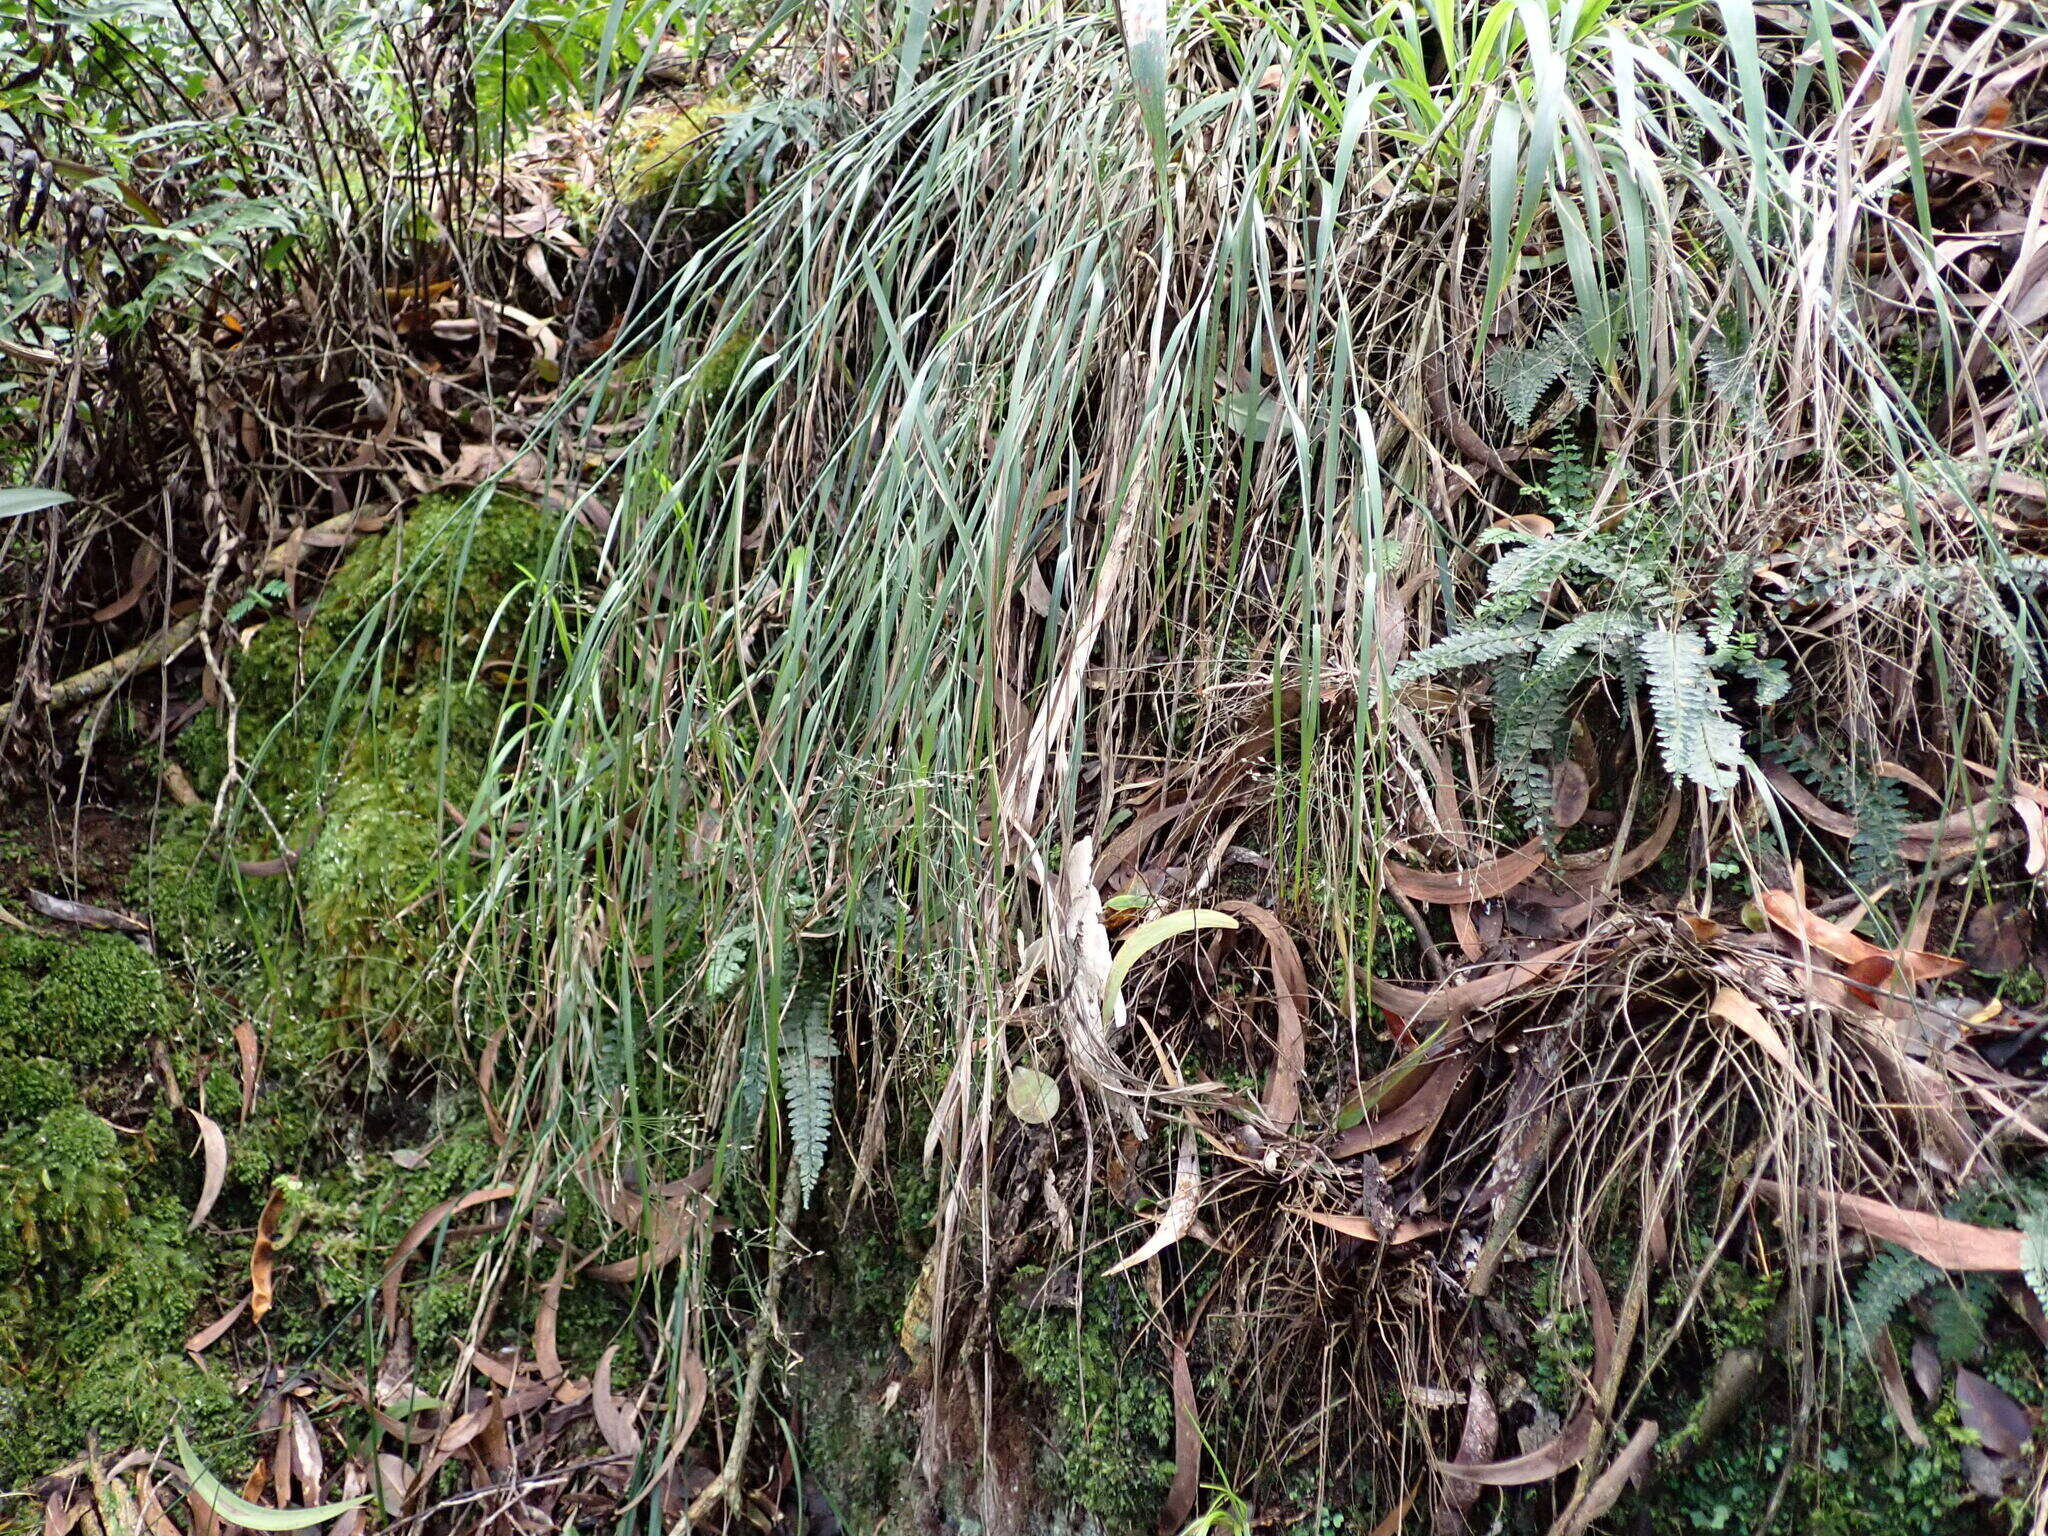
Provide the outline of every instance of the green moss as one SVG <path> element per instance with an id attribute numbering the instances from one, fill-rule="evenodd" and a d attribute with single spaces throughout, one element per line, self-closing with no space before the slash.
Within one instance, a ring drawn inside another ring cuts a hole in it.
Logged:
<path id="1" fill-rule="evenodd" d="M 713 99 L 691 105 L 653 104 L 635 110 L 623 141 L 629 146 L 618 172 L 619 195 L 626 203 L 638 202 L 658 197 L 686 207 L 697 201 L 695 184 L 710 168 L 721 118 L 735 109 L 736 103 Z"/>
<path id="2" fill-rule="evenodd" d="M 244 1429 L 247 1411 L 224 1376 L 201 1369 L 182 1355 L 154 1352 L 126 1333 L 82 1363 L 62 1397 L 53 1400 L 42 1383 L 32 1380 L 0 1384 L 0 1475 L 13 1487 L 76 1457 L 91 1436 L 102 1446 L 155 1446 L 168 1440 L 174 1424 L 182 1426 L 204 1453 L 233 1444 Z"/>
<path id="3" fill-rule="evenodd" d="M 352 775 L 339 785 L 318 839 L 301 866 L 307 933 L 320 982 L 320 1002 L 328 1010 L 389 1020 L 410 1004 L 429 1005 L 419 995 L 443 931 L 440 891 L 441 817 L 430 786 Z"/>
<path id="4" fill-rule="evenodd" d="M 1145 1312 L 1124 1285 L 1091 1272 L 1081 1309 L 1060 1305 L 1036 1306 L 1025 1301 L 1046 1279 L 1042 1271 L 1022 1270 L 998 1310 L 998 1337 L 1029 1380 L 1045 1391 L 1050 1401 L 1053 1428 L 1047 1483 L 1095 1515 L 1111 1530 L 1137 1530 L 1150 1526 L 1172 1477 L 1172 1410 L 1163 1355 L 1147 1336 Z"/>
<path id="5" fill-rule="evenodd" d="M 225 727 L 217 714 L 209 712 L 197 716 L 174 740 L 172 756 L 185 771 L 195 790 L 209 801 L 217 793 L 226 776 L 227 768 L 228 736 Z"/>
<path id="6" fill-rule="evenodd" d="M 0 1057 L 0 1123 L 9 1125 L 38 1120 L 51 1111 L 72 1104 L 77 1100 L 78 1092 L 71 1070 L 66 1063 L 46 1057 L 11 1057 Z"/>
<path id="7" fill-rule="evenodd" d="M 33 1053 L 58 1048 L 66 1060 L 84 1067 L 105 1067 L 123 1059 L 167 1018 L 169 995 L 162 973 L 150 956 L 127 938 L 96 934 L 80 942 L 14 937 L 0 944 L 0 1041 Z"/>
<path id="8" fill-rule="evenodd" d="M 205 1292 L 206 1272 L 186 1247 L 181 1210 L 168 1203 L 145 1216 L 131 1220 L 103 1266 L 77 1285 L 61 1337 L 65 1355 L 82 1361 L 126 1336 L 147 1352 L 173 1352 L 190 1332 L 188 1325 Z"/>
<path id="9" fill-rule="evenodd" d="M 226 920 L 228 887 L 219 842 L 210 835 L 210 808 L 204 805 L 177 809 L 160 820 L 151 843 L 136 859 L 123 893 L 134 908 L 148 915 L 161 953 L 193 960 L 202 957 L 233 937 L 233 925 Z"/>
<path id="10" fill-rule="evenodd" d="M 128 1214 L 127 1171 L 119 1159 L 116 1133 L 106 1121 L 80 1106 L 49 1111 L 34 1125 L 19 1128 L 0 1140 L 0 1260 L 15 1268 L 39 1264 L 51 1253 L 95 1254 L 107 1248 L 122 1229 Z"/>

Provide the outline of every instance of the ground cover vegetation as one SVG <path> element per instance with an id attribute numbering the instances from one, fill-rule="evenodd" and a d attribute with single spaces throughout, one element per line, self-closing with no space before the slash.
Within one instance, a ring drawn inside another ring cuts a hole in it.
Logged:
<path id="1" fill-rule="evenodd" d="M 0 122 L 6 154 L 0 570 L 0 1524 L 50 1531 L 732 1529 L 820 1532 L 2048 1531 L 2048 1095 L 2043 590 L 2048 584 L 2048 24 L 2025 4 L 1734 1 L 1124 5 L 71 6 L 0 0 Z"/>

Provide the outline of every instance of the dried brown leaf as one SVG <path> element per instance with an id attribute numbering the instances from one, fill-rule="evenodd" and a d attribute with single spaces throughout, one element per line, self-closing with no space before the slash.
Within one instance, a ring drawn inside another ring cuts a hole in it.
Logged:
<path id="1" fill-rule="evenodd" d="M 201 1193 L 188 1224 L 188 1230 L 195 1230 L 203 1223 L 217 1201 L 222 1189 L 228 1162 L 228 1149 L 224 1134 L 217 1123 L 194 1107 L 190 1111 L 197 1125 L 204 1159 Z"/>
<path id="2" fill-rule="evenodd" d="M 187 1339 L 182 1347 L 189 1353 L 195 1355 L 200 1354 L 225 1335 L 249 1308 L 252 1297 L 245 1294 L 222 1316 Z"/>
<path id="3" fill-rule="evenodd" d="M 642 1438 L 631 1412 L 619 1403 L 612 1389 L 612 1364 L 621 1346 L 614 1344 L 604 1352 L 594 1372 L 591 1405 L 593 1417 L 608 1448 L 616 1455 L 627 1458 L 637 1457 L 642 1445 Z"/>
<path id="4" fill-rule="evenodd" d="M 1201 1184 L 1196 1144 L 1192 1132 L 1184 1132 L 1177 1165 L 1175 1183 L 1167 1208 L 1153 1233 L 1139 1248 L 1104 1272 L 1105 1277 L 1124 1272 L 1153 1257 L 1178 1241 L 1193 1228 L 1201 1194 Z"/>
<path id="5" fill-rule="evenodd" d="M 101 931 L 110 931 L 145 937 L 151 935 L 150 927 L 132 916 L 112 909 L 53 896 L 32 888 L 27 895 L 31 908 L 46 919 L 72 926 Z"/>
<path id="6" fill-rule="evenodd" d="M 1199 1478 L 1202 1443 L 1193 1382 L 1185 1346 L 1177 1341 L 1173 1345 L 1170 1377 L 1174 1419 L 1175 1469 L 1163 1507 L 1159 1528 L 1164 1536 L 1180 1531 L 1191 1515 L 1200 1487 Z"/>
<path id="7" fill-rule="evenodd" d="M 1438 1217 L 1410 1218 L 1401 1220 L 1391 1234 L 1384 1232 L 1363 1215 L 1319 1212 L 1303 1208 L 1287 1207 L 1288 1212 L 1351 1238 L 1394 1246 L 1398 1246 L 1440 1233 L 1448 1228 L 1448 1222 Z"/>
<path id="8" fill-rule="evenodd" d="M 395 1250 L 380 1285 L 382 1317 L 387 1334 L 396 1332 L 400 1289 L 405 1268 L 411 1256 L 445 1220 L 479 1205 L 515 1197 L 519 1191 L 516 1185 L 507 1183 L 490 1186 L 442 1201 L 423 1214 L 406 1233 Z"/>
<path id="9" fill-rule="evenodd" d="M 274 1246 L 285 1203 L 285 1186 L 281 1183 L 273 1185 L 260 1214 L 252 1247 L 250 1266 L 251 1287 L 249 1300 L 251 1320 L 259 1325 L 274 1303 Z"/>
<path id="10" fill-rule="evenodd" d="M 1825 1190 L 1808 1191 L 1843 1224 L 1901 1246 L 1942 1269 L 1966 1272 L 2019 1271 L 2021 1234 L 2015 1230 L 1986 1228 L 1892 1205 L 1872 1198 Z M 1760 1194 L 1784 1202 L 1786 1188 L 1775 1181 L 1759 1180 L 1756 1187 Z"/>
<path id="11" fill-rule="evenodd" d="M 1871 1330 L 1869 1352 L 1885 1397 L 1906 1438 L 1915 1446 L 1924 1449 L 1931 1443 L 1918 1423 L 1897 1354 L 1887 1327 Z"/>
<path id="12" fill-rule="evenodd" d="M 1220 902 L 1218 910 L 1240 918 L 1259 933 L 1268 947 L 1277 1014 L 1274 1065 L 1261 1103 L 1269 1120 L 1282 1131 L 1291 1128 L 1300 1111 L 1299 1083 L 1306 1066 L 1303 1022 L 1308 1004 L 1308 978 L 1297 947 L 1277 917 L 1266 909 L 1250 902 Z"/>
<path id="13" fill-rule="evenodd" d="M 1960 960 L 1916 950 L 1887 951 L 1859 935 L 1806 909 L 1791 891 L 1771 890 L 1758 894 L 1757 904 L 1769 920 L 1794 938 L 1848 965 L 1878 959 L 1891 961 L 1911 982 L 1931 980 L 1951 975 L 1965 967 Z"/>
<path id="14" fill-rule="evenodd" d="M 1974 1371 L 1959 1368 L 1956 1375 L 1955 1389 L 1959 1417 L 1964 1428 L 1975 1432 L 1979 1441 L 1987 1451 L 1999 1456 L 2019 1457 L 2033 1434 L 2034 1422 L 2028 1411 L 2001 1388 Z"/>
<path id="15" fill-rule="evenodd" d="M 1583 817 L 1590 805 L 1591 787 L 1587 774 L 1577 763 L 1568 758 L 1554 766 L 1551 772 L 1552 792 L 1552 814 L 1557 827 L 1564 828 L 1575 826 Z"/>
<path id="16" fill-rule="evenodd" d="M 1469 1053 L 1461 1052 L 1429 1068 L 1422 1085 L 1389 1112 L 1342 1132 L 1332 1150 L 1334 1156 L 1348 1157 L 1432 1132 L 1467 1074 L 1471 1065 Z"/>
<path id="17" fill-rule="evenodd" d="M 1447 873 L 1419 870 L 1388 857 L 1382 864 L 1387 883 L 1409 900 L 1442 905 L 1464 904 L 1493 899 L 1513 889 L 1542 867 L 1546 852 L 1544 841 L 1538 837 L 1520 848 L 1468 870 Z"/>

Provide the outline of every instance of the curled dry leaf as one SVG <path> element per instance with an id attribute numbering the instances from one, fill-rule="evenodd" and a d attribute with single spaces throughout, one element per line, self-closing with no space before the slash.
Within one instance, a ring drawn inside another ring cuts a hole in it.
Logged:
<path id="1" fill-rule="evenodd" d="M 1466 1413 L 1457 1450 L 1457 1462 L 1483 1464 L 1493 1457 L 1498 1442 L 1499 1415 L 1481 1373 L 1474 1370 L 1466 1399 Z M 1463 1529 L 1466 1517 L 1482 1491 L 1480 1485 L 1447 1476 L 1441 1494 L 1442 1508 L 1437 1523 L 1439 1529 Z"/>
<path id="2" fill-rule="evenodd" d="M 1643 1420 L 1615 1458 L 1586 1491 L 1585 1495 L 1556 1526 L 1557 1536 L 1580 1536 L 1615 1505 L 1631 1481 L 1638 1480 L 1648 1466 L 1660 1435 L 1660 1427 L 1656 1420 Z"/>
<path id="3" fill-rule="evenodd" d="M 1667 798 L 1658 820 L 1644 840 L 1632 848 L 1621 850 L 1614 844 L 1595 849 L 1560 854 L 1558 863 L 1568 875 L 1597 871 L 1601 874 L 1601 889 L 1610 889 L 1636 877 L 1661 857 L 1677 826 L 1682 804 L 1681 796 L 1674 794 Z"/>
<path id="4" fill-rule="evenodd" d="M 28 892 L 29 904 L 34 911 L 48 920 L 93 930 L 118 932 L 146 938 L 152 932 L 148 925 L 127 914 L 111 909 L 61 898 L 33 889 Z"/>
<path id="5" fill-rule="evenodd" d="M 1275 914 L 1250 902 L 1224 902 L 1219 910 L 1240 917 L 1260 934 L 1268 948 L 1277 1014 L 1274 1066 L 1261 1104 L 1269 1120 L 1282 1131 L 1291 1128 L 1300 1110 L 1299 1082 L 1306 1066 L 1303 1024 L 1308 1004 L 1308 985 L 1306 971 L 1295 943 Z"/>
<path id="6" fill-rule="evenodd" d="M 189 1353 L 195 1355 L 202 1353 L 227 1333 L 249 1308 L 251 1297 L 245 1293 L 230 1309 L 214 1322 L 190 1336 L 184 1343 L 183 1348 Z"/>
<path id="7" fill-rule="evenodd" d="M 1821 1202 L 1842 1224 L 1903 1247 L 1941 1269 L 1962 1272 L 2018 1271 L 2021 1267 L 2021 1233 L 2015 1230 L 1986 1228 L 1893 1205 L 1872 1198 L 1825 1190 L 1811 1190 L 1806 1193 Z M 1783 1202 L 1787 1196 L 1783 1184 L 1762 1179 L 1755 1185 L 1759 1194 Z"/>
<path id="8" fill-rule="evenodd" d="M 1290 1213 L 1354 1239 L 1399 1246 L 1446 1231 L 1449 1223 L 1440 1217 L 1410 1218 L 1401 1220 L 1390 1233 L 1383 1231 L 1365 1216 L 1342 1213 L 1328 1213 L 1287 1206 Z"/>
<path id="9" fill-rule="evenodd" d="M 637 1457 L 643 1440 L 631 1412 L 620 1404 L 614 1395 L 611 1380 L 613 1362 L 621 1346 L 613 1343 L 603 1354 L 594 1372 L 591 1405 L 593 1417 L 608 1448 L 616 1455 L 627 1458 Z"/>
<path id="10" fill-rule="evenodd" d="M 1918 950 L 1887 951 L 1848 929 L 1806 909 L 1791 891 L 1769 890 L 1756 897 L 1759 908 L 1772 923 L 1796 939 L 1844 963 L 1854 966 L 1869 961 L 1886 961 L 1914 983 L 1949 976 L 1964 968 L 1963 961 Z"/>
<path id="11" fill-rule="evenodd" d="M 2031 798 L 2023 797 L 2015 801 L 2015 810 L 2024 825 L 2027 837 L 2026 873 L 2038 877 L 2048 871 L 2048 812 L 2041 803 Z"/>
<path id="12" fill-rule="evenodd" d="M 1195 1140 L 1192 1132 L 1184 1132 L 1177 1167 L 1175 1185 L 1166 1210 L 1152 1236 L 1134 1252 L 1105 1271 L 1105 1277 L 1124 1272 L 1153 1257 L 1178 1241 L 1192 1229 L 1200 1199 L 1201 1185 Z"/>
<path id="13" fill-rule="evenodd" d="M 559 1256 L 555 1271 L 543 1289 L 536 1315 L 534 1330 L 535 1359 L 545 1380 L 552 1382 L 565 1381 L 566 1373 L 559 1353 L 558 1330 L 561 1292 L 566 1275 L 568 1255 L 566 1247 Z"/>
<path id="14" fill-rule="evenodd" d="M 1419 870 L 1391 858 L 1382 861 L 1386 883 L 1409 900 L 1441 905 L 1467 904 L 1496 898 L 1515 888 L 1542 867 L 1546 852 L 1544 841 L 1539 837 L 1511 852 L 1468 870 L 1452 873 Z"/>
<path id="15" fill-rule="evenodd" d="M 1397 1536 L 1418 1496 L 1422 1485 L 1418 1483 L 1409 1488 L 1399 1501 L 1374 1527 L 1368 1536 Z"/>
<path id="16" fill-rule="evenodd" d="M 189 1110 L 197 1124 L 204 1160 L 204 1167 L 201 1193 L 188 1224 L 188 1230 L 195 1230 L 203 1223 L 217 1201 L 222 1189 L 228 1161 L 228 1150 L 224 1134 L 218 1124 L 209 1117 L 194 1108 Z"/>
<path id="17" fill-rule="evenodd" d="M 285 1200 L 285 1186 L 280 1183 L 273 1186 L 259 1216 L 250 1260 L 250 1312 L 252 1321 L 260 1323 L 274 1303 L 274 1250 L 277 1231 L 282 1217 Z"/>
<path id="18" fill-rule="evenodd" d="M 1869 1353 L 1883 1392 L 1906 1438 L 1915 1446 L 1924 1449 L 1931 1444 L 1918 1423 L 1897 1354 L 1888 1328 L 1878 1328 L 1871 1331 Z"/>
<path id="19" fill-rule="evenodd" d="M 1940 856 L 1952 844 L 1989 834 L 2002 807 L 1996 798 L 1983 799 L 1943 818 L 1902 824 L 1894 832 L 1907 856 L 1922 858 Z M 1838 836 L 1853 837 L 1861 830 L 1858 820 L 1826 805 L 1810 792 L 1784 766 L 1767 762 L 1762 766 L 1765 777 L 1784 802 L 1808 821 Z"/>
<path id="20" fill-rule="evenodd" d="M 238 1020 L 230 1028 L 237 1047 L 240 1071 L 241 1100 L 240 1113 L 242 1121 L 246 1122 L 252 1112 L 259 1080 L 260 1058 L 258 1042 L 253 1026 L 247 1020 Z"/>
<path id="21" fill-rule="evenodd" d="M 589 1267 L 587 1273 L 596 1279 L 629 1284 L 674 1262 L 683 1254 L 691 1235 L 711 1212 L 704 1194 L 709 1185 L 713 1165 L 707 1160 L 685 1177 L 661 1185 L 651 1206 L 636 1195 L 610 1184 L 601 1184 L 595 1193 L 601 1206 L 620 1226 L 644 1227 L 651 1241 L 646 1251 L 626 1259 Z"/>
<path id="22" fill-rule="evenodd" d="M 442 1201 L 423 1214 L 403 1236 L 387 1267 L 380 1286 L 382 1316 L 386 1333 L 395 1333 L 398 1319 L 399 1294 L 405 1268 L 411 1256 L 444 1221 L 478 1205 L 516 1197 L 517 1185 L 507 1183 L 490 1186 Z"/>
<path id="23" fill-rule="evenodd" d="M 1471 1065 L 1469 1053 L 1461 1052 L 1429 1068 L 1422 1084 L 1393 1110 L 1341 1133 L 1333 1149 L 1334 1156 L 1349 1157 L 1433 1131 L 1467 1074 Z"/>
<path id="24" fill-rule="evenodd" d="M 1411 1024 L 1437 1022 L 1490 1006 L 1542 978 L 1552 968 L 1572 957 L 1581 963 L 1604 957 L 1604 951 L 1595 952 L 1576 939 L 1539 952 L 1522 961 L 1503 963 L 1475 979 L 1425 991 L 1373 978 L 1370 984 L 1374 1003 Z"/>

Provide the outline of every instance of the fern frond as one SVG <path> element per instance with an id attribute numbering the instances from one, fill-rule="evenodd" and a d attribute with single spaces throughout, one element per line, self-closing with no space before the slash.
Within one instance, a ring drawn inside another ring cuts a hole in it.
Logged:
<path id="1" fill-rule="evenodd" d="M 1604 607 L 1582 615 L 1546 632 L 1531 669 L 1532 673 L 1539 676 L 1555 673 L 1575 655 L 1582 652 L 1595 656 L 1601 656 L 1615 643 L 1634 639 L 1642 633 L 1645 624 L 1637 614 Z"/>
<path id="2" fill-rule="evenodd" d="M 711 946 L 706 959 L 703 982 L 707 996 L 715 1001 L 722 1000 L 731 994 L 744 974 L 754 949 L 755 930 L 751 922 L 737 926 L 721 935 Z"/>
<path id="3" fill-rule="evenodd" d="M 1540 631 L 1532 625 L 1478 627 L 1452 634 L 1408 658 L 1396 671 L 1392 680 L 1397 687 L 1443 672 L 1457 668 L 1494 662 L 1506 656 L 1531 652 L 1540 641 Z"/>
<path id="4" fill-rule="evenodd" d="M 1940 1278 L 1941 1272 L 1933 1265 L 1898 1246 L 1888 1245 L 1870 1260 L 1858 1281 L 1852 1303 L 1854 1336 L 1860 1348 L 1866 1348 L 1904 1306 Z"/>
<path id="5" fill-rule="evenodd" d="M 2019 1224 L 2022 1235 L 2020 1254 L 2022 1274 L 2026 1283 L 2044 1310 L 2048 1310 L 2048 1202 L 2029 1206 L 2020 1213 Z"/>
<path id="6" fill-rule="evenodd" d="M 829 984 L 804 977 L 798 981 L 783 1023 L 780 1064 L 782 1087 L 801 1194 L 807 1201 L 821 1176 L 831 1133 L 833 1088 L 832 1061 L 839 1053 L 831 1034 Z"/>
<path id="7" fill-rule="evenodd" d="M 1493 563 L 1488 572 L 1488 593 L 1481 607 L 1481 616 L 1499 619 L 1521 613 L 1544 599 L 1552 586 L 1577 564 L 1576 540 L 1564 537 L 1541 538 L 1512 549 Z"/>
<path id="8" fill-rule="evenodd" d="M 1505 661 L 1495 674 L 1494 758 L 1512 803 L 1528 827 L 1550 829 L 1553 812 L 1552 783 L 1548 760 L 1558 748 L 1572 697 L 1578 685 L 1597 669 L 1589 658 L 1580 654 L 1545 672 Z"/>
<path id="9" fill-rule="evenodd" d="M 1485 370 L 1486 382 L 1495 390 L 1515 427 L 1527 429 L 1547 392 L 1568 370 L 1574 348 L 1561 332 L 1554 328 L 1528 347 L 1502 347 L 1488 359 Z"/>
<path id="10" fill-rule="evenodd" d="M 1926 1312 L 1927 1323 L 1943 1360 L 1952 1365 L 1980 1358 L 1985 1346 L 1988 1321 L 1988 1291 L 1981 1276 L 1965 1276 L 1960 1282 L 1939 1288 Z"/>
<path id="11" fill-rule="evenodd" d="M 1745 757 L 1737 724 L 1729 717 L 1703 638 L 1688 628 L 1646 630 L 1638 640 L 1638 652 L 1644 664 L 1661 749 L 1667 771 L 1674 779 L 1690 780 L 1720 797 L 1736 785 Z"/>

